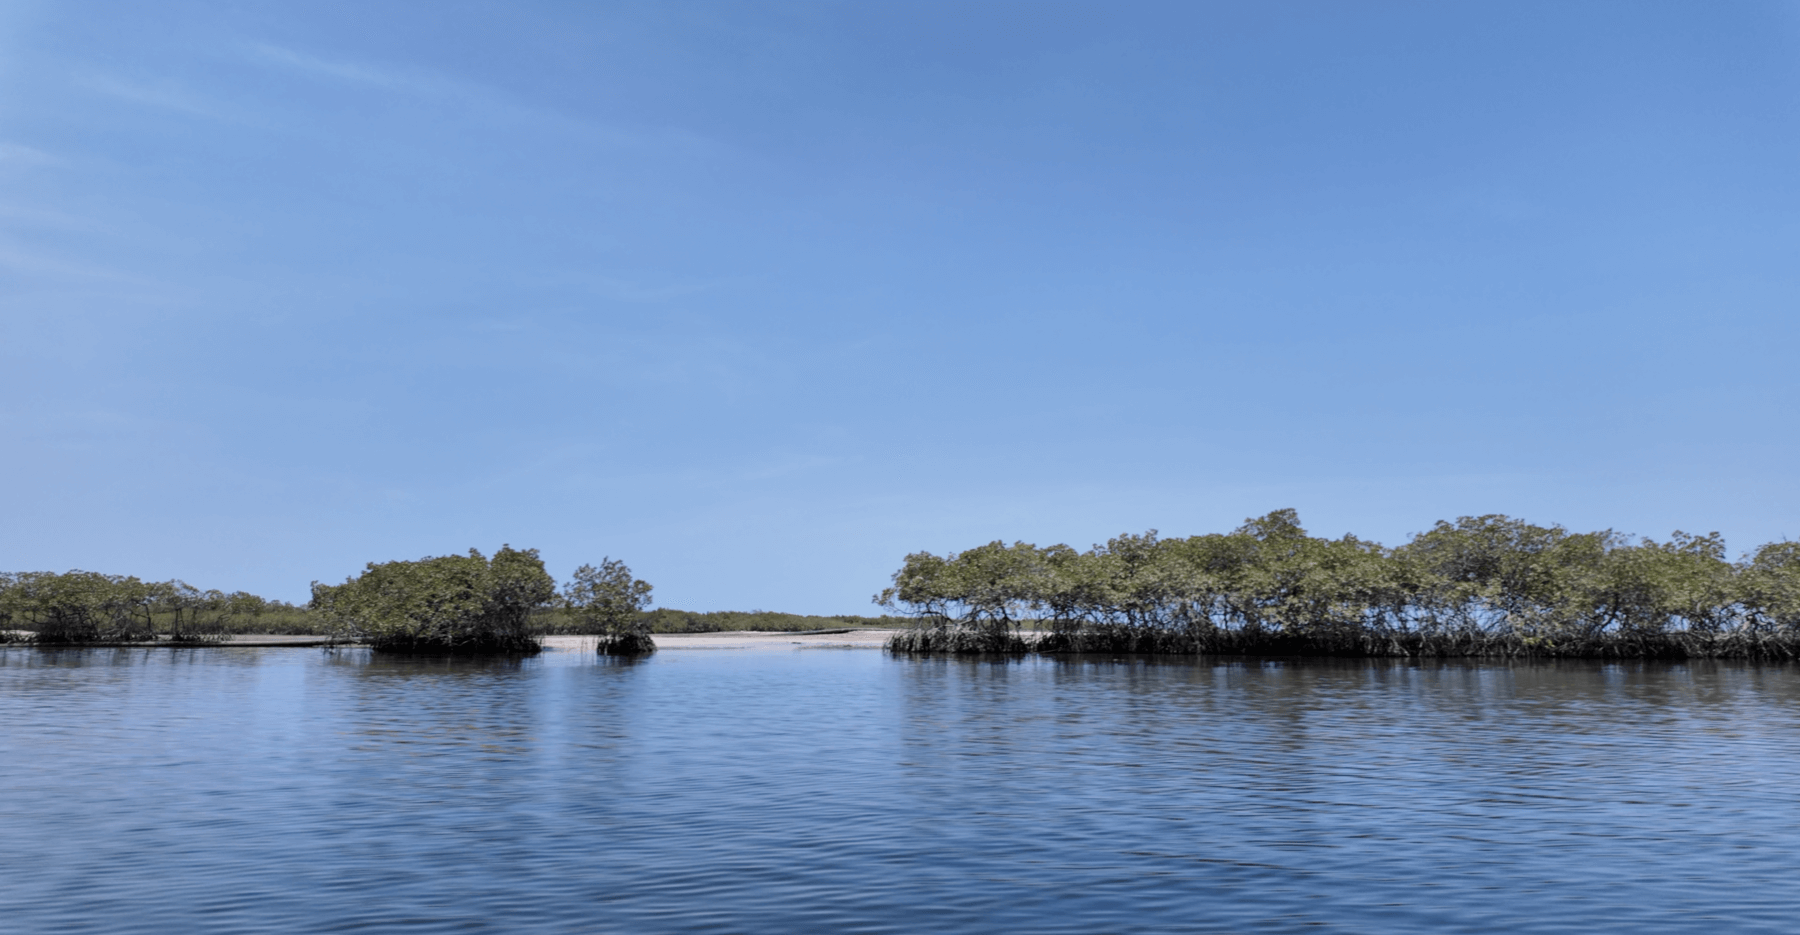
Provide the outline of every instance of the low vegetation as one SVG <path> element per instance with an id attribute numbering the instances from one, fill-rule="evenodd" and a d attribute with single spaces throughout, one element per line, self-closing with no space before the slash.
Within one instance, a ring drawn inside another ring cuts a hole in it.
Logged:
<path id="1" fill-rule="evenodd" d="M 638 616 L 652 634 L 689 634 L 752 631 L 775 632 L 792 632 L 852 628 L 891 628 L 908 625 L 911 619 L 888 616 L 837 615 L 833 616 L 802 615 L 760 610 L 699 612 L 667 608 L 642 610 Z M 546 633 L 562 635 L 597 635 L 592 624 L 561 609 L 553 609 L 547 614 Z"/>
<path id="2" fill-rule="evenodd" d="M 447 556 L 369 564 L 361 575 L 334 587 L 313 582 L 311 607 L 335 625 L 335 632 L 367 643 L 377 651 L 439 653 L 530 653 L 541 648 L 534 617 L 556 599 L 556 586 L 535 550 L 516 550 L 504 545 L 490 560 L 472 548 L 466 556 Z"/>
<path id="3" fill-rule="evenodd" d="M 361 574 L 338 585 L 313 584 L 313 600 L 304 606 L 268 600 L 243 592 L 200 591 L 180 581 L 158 582 L 81 571 L 0 574 L 0 641 L 58 645 L 170 643 L 205 644 L 240 635 L 306 635 L 366 643 L 384 652 L 534 652 L 549 634 L 594 635 L 602 654 L 633 655 L 655 651 L 652 634 L 756 630 L 791 631 L 898 625 L 893 618 L 799 615 L 760 611 L 693 612 L 667 608 L 649 609 L 652 586 L 634 576 L 622 562 L 607 558 L 598 566 L 583 566 L 559 591 L 535 551 L 504 547 L 490 559 L 473 550 L 467 555 L 369 564 Z"/>
<path id="4" fill-rule="evenodd" d="M 1327 539 L 1308 536 L 1292 509 L 1253 519 L 1231 533 L 1162 540 L 1155 532 L 1121 536 L 1087 551 L 998 541 L 957 554 L 911 554 L 875 602 L 914 618 L 915 625 L 889 642 L 900 653 L 1177 653 L 1434 656 L 1793 659 L 1800 655 L 1800 542 L 1771 543 L 1733 563 L 1720 536 L 1676 533 L 1668 541 L 1632 540 L 1611 531 L 1575 533 L 1496 515 L 1442 522 L 1396 549 L 1353 537 Z"/>
<path id="5" fill-rule="evenodd" d="M 562 593 L 563 605 L 587 632 L 598 635 L 597 649 L 602 655 L 637 656 L 653 653 L 656 647 L 643 611 L 649 602 L 652 585 L 634 578 L 623 562 L 606 558 L 598 568 L 590 565 L 581 565 Z"/>
<path id="6" fill-rule="evenodd" d="M 243 592 L 202 591 L 180 580 L 148 583 L 139 579 L 77 570 L 59 574 L 46 572 L 0 573 L 0 642 L 16 641 L 48 645 L 162 641 L 181 644 L 203 644 L 225 639 L 235 628 L 255 620 L 273 608 L 270 602 Z"/>

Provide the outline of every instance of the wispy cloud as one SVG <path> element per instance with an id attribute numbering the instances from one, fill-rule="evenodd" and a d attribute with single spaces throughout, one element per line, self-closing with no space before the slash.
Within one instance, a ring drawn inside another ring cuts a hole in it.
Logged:
<path id="1" fill-rule="evenodd" d="M 0 221 L 12 222 L 4 226 L 24 226 L 69 231 L 78 231 L 96 233 L 114 233 L 114 227 L 95 218 L 59 211 L 21 205 L 14 203 L 0 203 Z"/>
<path id="2" fill-rule="evenodd" d="M 786 453 L 766 456 L 740 468 L 736 472 L 742 480 L 769 480 L 799 474 L 820 472 L 845 465 L 857 459 L 840 456 L 828 456 L 800 453 Z"/>
<path id="3" fill-rule="evenodd" d="M 263 65 L 315 78 L 383 92 L 454 101 L 475 116 L 498 122 L 531 125 L 588 139 L 599 144 L 623 148 L 700 150 L 715 148 L 715 142 L 685 129 L 668 127 L 628 127 L 585 119 L 520 99 L 504 91 L 479 82 L 427 70 L 355 61 L 325 56 L 263 42 L 246 43 L 245 48 L 250 58 Z"/>
<path id="4" fill-rule="evenodd" d="M 26 145 L 0 141 L 0 166 L 12 167 L 27 166 L 45 166 L 61 164 L 62 160 L 47 152 Z"/>
<path id="5" fill-rule="evenodd" d="M 52 277 L 57 278 L 94 279 L 145 285 L 150 283 L 140 277 L 106 268 L 78 262 L 73 262 L 20 249 L 10 244 L 0 243 L 0 268 L 15 274 Z"/>
<path id="6" fill-rule="evenodd" d="M 594 291 L 613 300 L 632 303 L 653 303 L 726 289 L 736 285 L 737 281 L 701 281 L 683 282 L 654 285 L 603 276 L 582 276 Z"/>
<path id="7" fill-rule="evenodd" d="M 213 119 L 236 120 L 236 116 L 185 89 L 166 81 L 152 82 L 127 80 L 112 75 L 91 73 L 83 77 L 82 82 L 89 89 L 115 98 L 188 115 Z"/>
<path id="8" fill-rule="evenodd" d="M 314 76 L 389 90 L 422 93 L 441 93 L 455 89 L 452 82 L 433 75 L 321 57 L 266 43 L 251 43 L 248 47 L 254 57 L 264 63 Z"/>

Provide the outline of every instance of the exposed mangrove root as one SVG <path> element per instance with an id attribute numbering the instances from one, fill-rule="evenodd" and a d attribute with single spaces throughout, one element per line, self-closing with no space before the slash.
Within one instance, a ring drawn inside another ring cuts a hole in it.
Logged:
<path id="1" fill-rule="evenodd" d="M 951 623 L 941 623 L 902 630 L 893 635 L 885 645 L 889 652 L 901 654 L 1010 655 L 1022 654 L 1030 651 L 1030 645 L 1014 626 L 1005 625 L 968 626 Z"/>
<path id="2" fill-rule="evenodd" d="M 478 638 L 455 639 L 426 636 L 401 636 L 368 640 L 368 645 L 373 651 L 383 653 L 431 655 L 527 655 L 539 653 L 542 648 L 540 638 L 528 635 L 488 635 Z"/>
<path id="3" fill-rule="evenodd" d="M 1392 658 L 1471 658 L 1666 659 L 1713 658 L 1776 661 L 1800 659 L 1800 637 L 1769 634 L 1680 632 L 1653 634 L 1608 633 L 1563 639 L 1477 632 L 1403 633 L 1306 633 L 1218 631 L 1203 634 L 1122 628 L 1050 632 L 1031 646 L 1035 653 L 1052 654 L 1296 656 Z"/>
<path id="4" fill-rule="evenodd" d="M 640 630 L 628 630 L 623 632 L 602 634 L 598 640 L 597 651 L 600 655 L 632 657 L 648 655 L 656 652 L 656 645 L 653 638 L 648 632 Z"/>
<path id="5" fill-rule="evenodd" d="M 916 627 L 896 633 L 885 646 L 889 652 L 906 655 L 1078 655 L 1083 654 L 1193 656 L 1201 655 L 1390 658 L 1645 659 L 1675 660 L 1704 658 L 1767 661 L 1800 660 L 1800 637 L 1791 634 L 1717 633 L 1603 634 L 1562 639 L 1476 632 L 1412 633 L 1291 633 L 1267 631 L 1215 631 L 1202 633 L 1123 627 L 1049 630 L 1034 640 L 1015 633 L 1009 637 L 988 630 L 950 625 Z"/>

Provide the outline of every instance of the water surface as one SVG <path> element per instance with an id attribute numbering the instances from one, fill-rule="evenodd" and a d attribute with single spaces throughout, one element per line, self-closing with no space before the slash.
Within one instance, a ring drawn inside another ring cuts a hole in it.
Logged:
<path id="1" fill-rule="evenodd" d="M 1474 664 L 904 660 L 867 650 L 668 651 L 631 665 L 568 650 L 512 661 L 398 661 L 357 650 L 217 649 L 0 650 L 0 921 L 16 932 L 1300 932 L 1791 932 L 1800 886 L 1800 670 L 1728 664 Z"/>

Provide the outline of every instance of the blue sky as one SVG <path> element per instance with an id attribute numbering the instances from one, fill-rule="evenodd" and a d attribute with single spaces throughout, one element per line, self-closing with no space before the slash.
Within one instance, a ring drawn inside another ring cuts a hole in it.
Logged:
<path id="1" fill-rule="evenodd" d="M 860 614 L 906 553 L 1014 539 L 1085 546 L 1125 531 L 1202 534 L 1292 505 L 1312 532 L 1400 542 L 1438 519 L 1486 512 L 1646 535 L 1721 530 L 1736 551 L 1799 533 L 1800 4 L 1790 3 L 531 3 L 0 3 L 0 569 L 104 570 L 304 600 L 309 580 L 340 581 L 367 562 L 500 546 L 538 547 L 559 579 L 580 563 L 623 557 L 669 607 Z"/>

